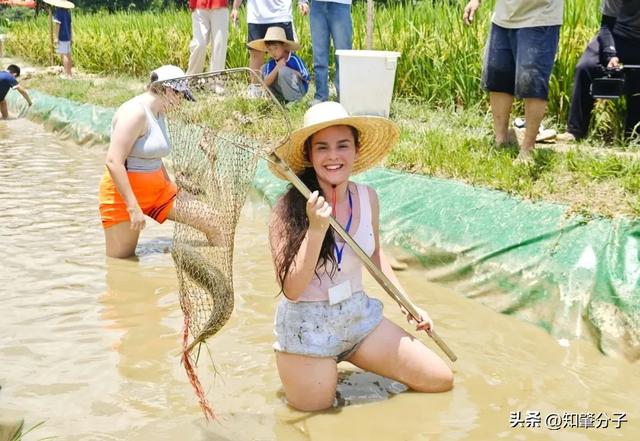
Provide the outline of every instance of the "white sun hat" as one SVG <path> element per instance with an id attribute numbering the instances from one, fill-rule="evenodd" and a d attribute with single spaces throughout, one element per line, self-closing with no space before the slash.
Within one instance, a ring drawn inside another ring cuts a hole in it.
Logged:
<path id="1" fill-rule="evenodd" d="M 162 85 L 183 93 L 185 98 L 190 101 L 195 101 L 195 100 L 188 86 L 188 80 L 185 78 L 186 74 L 180 67 L 173 65 L 164 65 L 151 72 L 151 81 L 154 83 L 162 83 Z"/>

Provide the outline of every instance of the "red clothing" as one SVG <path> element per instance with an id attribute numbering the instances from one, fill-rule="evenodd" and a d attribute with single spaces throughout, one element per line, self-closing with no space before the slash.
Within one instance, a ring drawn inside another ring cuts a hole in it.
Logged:
<path id="1" fill-rule="evenodd" d="M 227 0 L 189 0 L 189 5 L 190 9 L 208 9 L 227 8 L 228 4 Z"/>

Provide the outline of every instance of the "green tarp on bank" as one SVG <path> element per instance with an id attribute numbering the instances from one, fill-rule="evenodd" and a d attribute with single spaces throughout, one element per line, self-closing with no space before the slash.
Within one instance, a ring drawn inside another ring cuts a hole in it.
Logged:
<path id="1" fill-rule="evenodd" d="M 424 265 L 429 279 L 449 286 L 461 294 L 478 300 L 497 310 L 539 324 L 559 339 L 592 338 L 603 352 L 633 361 L 640 359 L 640 221 L 623 218 L 586 220 L 568 214 L 568 207 L 556 204 L 527 202 L 500 192 L 470 186 L 458 182 L 380 169 L 375 169 L 357 176 L 355 180 L 371 185 L 379 194 L 381 206 L 381 233 L 385 242 L 400 247 Z M 31 91 L 34 103 L 27 116 L 67 135 L 78 142 L 107 142 L 113 110 L 74 102 Z M 274 178 L 262 161 L 255 179 L 255 185 L 272 203 L 285 188 L 285 183 Z M 23 99 L 15 92 L 8 95 L 9 107 L 20 111 Z"/>

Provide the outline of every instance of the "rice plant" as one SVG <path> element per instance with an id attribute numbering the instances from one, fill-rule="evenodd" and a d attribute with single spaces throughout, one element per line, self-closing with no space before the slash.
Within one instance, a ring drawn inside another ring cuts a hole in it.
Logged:
<path id="1" fill-rule="evenodd" d="M 416 99 L 428 106 L 468 108 L 480 103 L 487 108 L 486 93 L 479 87 L 484 47 L 490 25 L 492 2 L 482 5 L 472 26 L 466 27 L 461 19 L 464 2 L 420 2 L 391 2 L 387 5 L 377 4 L 374 25 L 374 49 L 401 51 L 396 77 L 396 96 Z M 185 67 L 188 63 L 191 22 L 188 11 L 171 9 L 163 12 L 129 12 L 85 14 L 74 11 L 74 59 L 77 66 L 84 71 L 99 73 L 122 74 L 143 78 L 158 65 L 170 63 Z M 587 0 L 565 1 L 565 13 L 557 59 L 551 79 L 548 116 L 558 123 L 564 123 L 569 107 L 575 65 L 588 41 L 596 34 L 599 24 L 598 2 Z M 7 46 L 9 53 L 46 65 L 49 58 L 48 27 L 46 15 L 36 19 L 14 23 Z M 237 27 L 230 26 L 227 60 L 227 67 L 247 66 L 248 61 L 246 42 L 247 28 L 245 15 L 241 15 Z M 295 27 L 303 48 L 298 53 L 311 68 L 312 57 L 308 18 L 294 12 Z M 365 48 L 366 2 L 356 2 L 353 7 L 354 48 Z M 620 120 L 621 104 L 604 108 L 612 120 Z M 620 125 L 609 125 L 618 137 Z"/>

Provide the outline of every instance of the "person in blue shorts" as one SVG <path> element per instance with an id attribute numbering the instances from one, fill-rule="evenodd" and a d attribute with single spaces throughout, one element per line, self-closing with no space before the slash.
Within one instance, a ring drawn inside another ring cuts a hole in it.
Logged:
<path id="1" fill-rule="evenodd" d="M 549 81 L 558 45 L 560 28 L 563 17 L 563 0 L 496 0 L 492 23 L 486 49 L 482 77 L 482 85 L 490 94 L 490 98 L 496 144 L 499 148 L 514 140 L 509 139 L 509 120 L 514 97 L 524 99 L 526 127 L 524 139 L 520 145 L 519 162 L 531 162 L 533 158 L 532 153 L 542 120 L 545 114 L 549 87 Z M 463 21 L 470 25 L 482 0 L 470 0 L 464 10 Z"/>
<path id="2" fill-rule="evenodd" d="M 20 93 L 27 102 L 28 106 L 32 106 L 32 102 L 30 96 L 24 88 L 20 86 L 16 78 L 20 76 L 20 68 L 16 65 L 10 64 L 5 71 L 0 71 L 0 114 L 2 119 L 8 119 L 8 107 L 5 98 L 10 89 L 15 89 Z"/>
<path id="3" fill-rule="evenodd" d="M 74 4 L 68 1 L 61 0 L 57 0 L 52 3 L 56 7 L 54 13 L 53 19 L 55 26 L 55 42 L 57 46 L 57 51 L 61 56 L 65 75 L 68 77 L 72 77 L 72 59 L 71 55 L 72 35 L 72 29 L 70 9 L 74 8 Z"/>
<path id="4" fill-rule="evenodd" d="M 303 61 L 291 51 L 299 50 L 300 44 L 287 39 L 285 32 L 282 28 L 275 26 L 268 29 L 264 38 L 252 41 L 248 45 L 251 49 L 269 53 L 271 58 L 262 68 L 262 75 L 265 83 L 277 97 L 287 103 L 301 100 L 307 92 L 310 75 Z"/>

